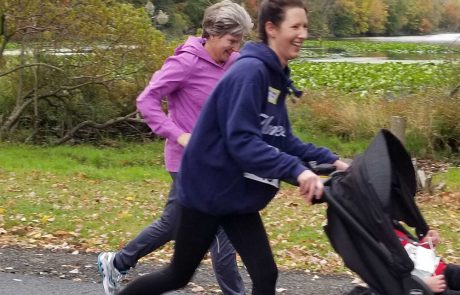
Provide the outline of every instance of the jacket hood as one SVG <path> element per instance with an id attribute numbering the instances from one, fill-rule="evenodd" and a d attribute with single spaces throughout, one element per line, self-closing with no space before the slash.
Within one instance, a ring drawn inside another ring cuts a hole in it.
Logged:
<path id="1" fill-rule="evenodd" d="M 302 94 L 302 92 L 294 87 L 293 82 L 290 78 L 290 68 L 288 67 L 283 68 L 282 64 L 274 51 L 264 43 L 249 42 L 243 47 L 241 51 L 241 55 L 239 59 L 248 58 L 255 58 L 260 60 L 264 63 L 267 68 L 284 78 L 285 85 L 296 97 L 300 97 Z"/>
<path id="2" fill-rule="evenodd" d="M 218 66 L 224 66 L 218 64 L 214 61 L 206 50 L 204 46 L 205 42 L 206 44 L 206 39 L 201 37 L 189 36 L 185 43 L 179 46 L 175 49 L 175 55 L 179 55 L 183 53 L 188 53 L 196 56 L 201 59 L 205 60 Z M 236 59 L 237 54 L 233 53 L 231 58 L 229 59 Z M 225 64 L 229 63 L 227 61 Z"/>

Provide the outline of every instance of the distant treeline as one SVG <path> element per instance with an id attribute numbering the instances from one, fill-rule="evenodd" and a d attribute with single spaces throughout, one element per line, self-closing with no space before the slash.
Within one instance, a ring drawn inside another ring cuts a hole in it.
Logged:
<path id="1" fill-rule="evenodd" d="M 210 4 L 209 0 L 193 0 L 177 2 L 167 0 L 130 3 L 125 0 L 0 0 L 0 142 L 7 141 L 60 144 L 68 142 L 78 143 L 114 137 L 144 139 L 150 130 L 136 112 L 135 99 L 148 82 L 153 72 L 160 68 L 184 34 L 194 33 L 198 30 L 204 9 Z M 309 2 L 311 34 L 318 36 L 343 36 L 367 34 L 429 33 L 455 23 L 443 11 L 451 13 L 459 10 L 444 8 L 450 5 L 458 7 L 458 0 L 399 0 L 389 3 L 382 0 L 313 0 Z M 413 106 L 425 106 L 431 113 L 419 116 L 429 124 L 420 138 L 441 138 L 442 142 L 459 138 L 458 101 L 451 99 L 458 96 L 458 81 L 448 77 L 459 77 L 458 72 L 436 74 L 441 78 L 447 77 L 447 83 L 438 83 L 439 79 L 426 80 L 426 76 L 414 71 L 406 75 L 407 83 L 394 74 L 383 82 L 386 73 L 373 69 L 384 87 L 372 75 L 364 80 L 350 74 L 352 70 L 320 68 L 313 72 L 334 73 L 334 76 L 321 75 L 314 86 L 312 77 L 293 77 L 298 83 L 313 90 L 318 85 L 334 90 L 358 93 L 373 92 L 378 99 L 389 92 L 399 95 L 400 90 L 437 102 L 444 101 L 435 117 L 430 117 L 435 109 L 431 104 L 417 103 Z M 347 116 L 359 122 L 354 125 L 338 122 L 333 124 L 322 115 L 314 129 L 326 135 L 325 126 L 333 128 L 355 126 L 372 126 L 359 116 Z M 247 0 L 244 4 L 252 15 L 256 18 L 257 2 Z M 372 100 L 360 95 L 360 100 L 373 109 L 381 110 L 366 102 Z M 432 75 L 438 66 L 430 66 L 425 72 Z M 426 94 L 428 87 L 440 96 Z M 342 110 L 342 106 L 327 108 L 323 110 Z M 343 118 L 344 116 L 331 113 L 331 118 Z M 366 113 L 361 106 L 356 114 Z M 330 97 L 344 97 L 333 93 Z M 397 74 L 405 73 L 401 67 Z M 320 99 L 320 106 L 327 106 Z M 310 112 L 308 107 L 301 112 Z M 419 110 L 411 113 L 419 115 Z"/>
<path id="2" fill-rule="evenodd" d="M 428 34 L 443 31 L 455 32 L 460 30 L 460 0 L 306 0 L 310 12 L 309 16 L 311 34 L 317 37 L 336 37 L 374 35 L 395 35 L 418 34 Z M 161 10 L 169 16 L 168 23 L 161 25 L 160 29 L 176 35 L 190 33 L 200 27 L 200 23 L 205 7 L 220 0 L 150 0 L 157 11 Z M 253 17 L 256 18 L 258 5 L 261 0 L 242 0 L 237 2 L 244 5 Z M 149 0 L 118 0 L 133 4 L 138 7 L 145 6 Z"/>

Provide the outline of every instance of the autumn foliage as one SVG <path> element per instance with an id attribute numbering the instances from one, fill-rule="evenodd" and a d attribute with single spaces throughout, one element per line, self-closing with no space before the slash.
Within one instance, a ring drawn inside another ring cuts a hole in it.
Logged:
<path id="1" fill-rule="evenodd" d="M 27 141 L 41 141 L 47 138 L 61 138 L 80 123 L 84 121 L 105 122 L 111 119 L 124 116 L 135 111 L 134 100 L 141 88 L 145 86 L 152 73 L 160 67 L 166 57 L 172 53 L 172 47 L 167 43 L 163 34 L 152 26 L 150 18 L 144 9 L 114 1 L 98 0 L 70 1 L 14 1 L 0 3 L 0 15 L 2 20 L 2 36 L 0 36 L 0 87 L 2 91 L 0 95 L 0 137 L 6 138 L 15 130 L 19 128 L 25 131 Z M 8 45 L 13 46 L 14 57 L 6 56 L 4 51 Z"/>

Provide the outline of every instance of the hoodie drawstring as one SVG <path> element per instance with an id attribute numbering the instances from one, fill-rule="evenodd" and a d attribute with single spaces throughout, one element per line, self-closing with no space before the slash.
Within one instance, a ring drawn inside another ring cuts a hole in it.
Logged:
<path id="1" fill-rule="evenodd" d="M 291 92 L 298 98 L 302 96 L 303 92 L 297 89 L 294 85 L 292 80 L 290 79 L 288 79 L 288 85 L 287 85 L 290 91 Z"/>

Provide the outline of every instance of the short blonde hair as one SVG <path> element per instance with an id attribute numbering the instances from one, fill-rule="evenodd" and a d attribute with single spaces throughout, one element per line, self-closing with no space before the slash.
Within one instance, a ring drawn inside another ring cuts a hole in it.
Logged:
<path id="1" fill-rule="evenodd" d="M 207 38 L 210 36 L 222 36 L 228 34 L 236 36 L 241 36 L 248 35 L 253 26 L 251 18 L 245 9 L 240 5 L 229 0 L 224 0 L 213 5 L 207 8 L 204 13 L 202 25 L 203 31 L 203 37 Z"/>

